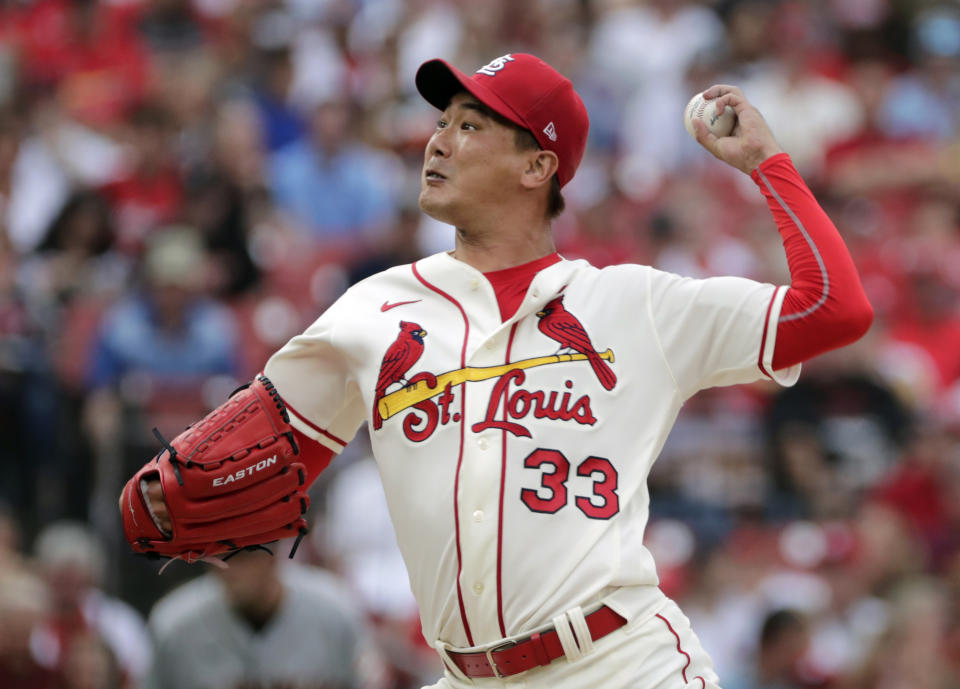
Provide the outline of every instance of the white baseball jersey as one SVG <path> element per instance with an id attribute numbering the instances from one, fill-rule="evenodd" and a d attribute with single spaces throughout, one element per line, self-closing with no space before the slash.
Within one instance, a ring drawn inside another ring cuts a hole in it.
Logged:
<path id="1" fill-rule="evenodd" d="M 584 261 L 560 261 L 538 272 L 517 312 L 503 323 L 494 290 L 480 272 L 444 253 L 380 273 L 354 286 L 301 335 L 295 337 L 269 360 L 265 371 L 289 406 L 294 427 L 339 452 L 366 420 L 391 514 L 428 640 L 463 647 L 484 644 L 540 626 L 573 606 L 586 607 L 601 600 L 628 619 L 635 618 L 658 582 L 654 561 L 642 543 L 650 503 L 645 480 L 685 400 L 704 387 L 755 381 L 771 370 L 778 316 L 786 289 L 731 276 L 696 281 L 635 264 L 597 269 Z M 779 383 L 790 386 L 799 376 L 799 366 L 772 374 Z"/>

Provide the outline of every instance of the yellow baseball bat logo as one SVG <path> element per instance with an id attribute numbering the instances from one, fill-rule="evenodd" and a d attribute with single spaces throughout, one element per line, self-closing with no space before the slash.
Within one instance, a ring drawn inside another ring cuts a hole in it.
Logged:
<path id="1" fill-rule="evenodd" d="M 434 385 L 430 385 L 428 381 L 423 380 L 384 396 L 378 401 L 378 407 L 381 417 L 385 420 L 408 408 L 442 393 L 448 384 L 457 385 L 466 382 L 476 382 L 499 377 L 513 370 L 524 369 L 563 362 L 587 360 L 587 355 L 578 353 L 576 354 L 561 354 L 531 358 L 508 364 L 490 367 L 468 367 L 444 373 L 437 377 Z M 602 359 L 614 364 L 614 354 L 610 348 L 597 355 Z"/>

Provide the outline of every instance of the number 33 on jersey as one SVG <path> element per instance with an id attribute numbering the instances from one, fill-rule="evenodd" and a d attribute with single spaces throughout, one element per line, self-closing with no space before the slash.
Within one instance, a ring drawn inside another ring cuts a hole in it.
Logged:
<path id="1" fill-rule="evenodd" d="M 366 420 L 392 517 L 428 638 L 468 647 L 549 622 L 558 607 L 598 602 L 611 588 L 658 583 L 652 558 L 641 543 L 649 506 L 645 479 L 685 399 L 703 387 L 756 380 L 769 370 L 782 295 L 776 287 L 734 277 L 695 281 L 636 265 L 597 269 L 582 261 L 560 261 L 538 272 L 515 314 L 503 322 L 493 289 L 480 272 L 444 253 L 384 272 L 354 286 L 309 328 L 272 357 L 265 370 L 285 400 L 296 428 L 338 452 Z M 788 385 L 799 373 L 799 367 L 774 374 Z M 740 337 L 719 337 L 733 329 Z"/>

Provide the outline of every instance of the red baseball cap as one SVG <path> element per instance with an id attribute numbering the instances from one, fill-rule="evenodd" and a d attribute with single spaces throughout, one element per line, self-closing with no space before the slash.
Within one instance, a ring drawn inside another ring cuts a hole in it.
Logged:
<path id="1" fill-rule="evenodd" d="M 584 153 L 589 126 L 587 111 L 571 82 L 545 62 L 530 54 L 514 53 L 499 57 L 479 69 L 471 77 L 442 60 L 436 59 L 425 62 L 417 71 L 415 81 L 418 91 L 434 107 L 444 111 L 456 93 L 466 90 L 482 103 L 515 124 L 530 131 L 542 148 L 557 153 L 559 163 L 557 175 L 561 187 L 572 179 Z"/>

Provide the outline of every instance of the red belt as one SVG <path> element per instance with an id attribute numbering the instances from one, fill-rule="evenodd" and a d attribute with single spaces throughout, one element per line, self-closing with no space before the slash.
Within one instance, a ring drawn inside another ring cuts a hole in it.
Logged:
<path id="1" fill-rule="evenodd" d="M 544 666 L 565 655 L 558 633 L 552 628 L 545 631 L 532 634 L 529 638 L 519 641 L 508 641 L 485 652 L 467 652 L 447 651 L 448 658 L 469 678 L 502 677 L 518 674 L 539 666 Z M 603 607 L 584 617 L 592 639 L 596 641 L 626 624 L 626 620 L 607 606 Z"/>

